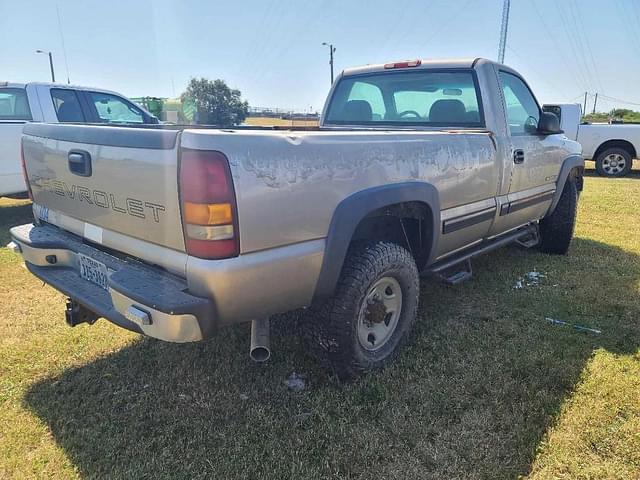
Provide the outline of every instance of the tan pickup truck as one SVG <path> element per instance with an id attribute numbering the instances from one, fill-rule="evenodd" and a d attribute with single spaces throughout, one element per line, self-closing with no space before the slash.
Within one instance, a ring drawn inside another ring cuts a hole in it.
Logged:
<path id="1" fill-rule="evenodd" d="M 556 115 L 543 111 L 525 81 L 513 69 L 484 59 L 398 62 L 344 70 L 334 83 L 317 129 L 151 127 L 132 128 L 104 126 L 29 124 L 22 137 L 25 169 L 34 204 L 35 223 L 11 229 L 15 250 L 21 252 L 29 271 L 68 296 L 67 321 L 73 325 L 103 317 L 125 328 L 171 342 L 194 342 L 211 337 L 219 326 L 252 321 L 252 355 L 261 361 L 268 357 L 268 316 L 302 308 L 303 330 L 313 353 L 343 378 L 384 365 L 406 338 L 417 315 L 420 274 L 436 274 L 452 284 L 471 277 L 470 258 L 513 241 L 549 253 L 566 254 L 572 237 L 583 170 L 580 145 L 563 135 Z"/>

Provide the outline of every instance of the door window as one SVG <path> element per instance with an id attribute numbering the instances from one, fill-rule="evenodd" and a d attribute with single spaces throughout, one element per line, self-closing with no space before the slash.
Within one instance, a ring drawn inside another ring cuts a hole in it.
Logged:
<path id="1" fill-rule="evenodd" d="M 59 122 L 64 123 L 73 122 L 82 123 L 86 122 L 76 91 L 68 89 L 51 89 L 51 95 L 57 117 Z"/>
<path id="2" fill-rule="evenodd" d="M 91 103 L 95 106 L 100 122 L 109 123 L 133 123 L 140 124 L 144 123 L 144 116 L 141 110 L 136 107 L 122 98 L 111 94 L 96 92 L 88 92 Z"/>
<path id="3" fill-rule="evenodd" d="M 534 134 L 537 130 L 540 114 L 540 109 L 533 95 L 525 83 L 517 76 L 501 71 L 499 75 L 504 95 L 506 107 L 507 121 L 512 135 L 527 135 Z"/>

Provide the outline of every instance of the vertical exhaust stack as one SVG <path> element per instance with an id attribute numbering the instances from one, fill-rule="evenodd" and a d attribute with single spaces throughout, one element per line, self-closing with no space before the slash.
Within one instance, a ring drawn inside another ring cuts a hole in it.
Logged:
<path id="1" fill-rule="evenodd" d="M 270 323 L 269 318 L 264 318 L 266 319 L 252 320 L 251 327 L 251 335 L 250 356 L 253 361 L 260 363 L 267 361 L 270 357 Z"/>

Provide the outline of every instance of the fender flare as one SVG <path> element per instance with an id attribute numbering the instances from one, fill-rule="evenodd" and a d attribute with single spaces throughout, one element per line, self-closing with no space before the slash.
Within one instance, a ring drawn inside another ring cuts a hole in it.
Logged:
<path id="1" fill-rule="evenodd" d="M 580 177 L 581 179 L 584 171 L 584 158 L 580 155 L 572 155 L 564 159 L 556 181 L 556 190 L 550 207 L 547 213 L 547 216 L 552 214 L 556 207 L 559 201 L 565 184 L 570 173 L 574 168 L 578 168 Z M 578 190 L 582 190 L 581 184 Z"/>
<path id="2" fill-rule="evenodd" d="M 359 223 L 369 214 L 381 208 L 399 203 L 412 202 L 420 202 L 426 204 L 431 211 L 432 231 L 431 247 L 428 258 L 428 263 L 432 263 L 436 250 L 439 233 L 440 217 L 440 203 L 438 191 L 433 185 L 423 182 L 403 182 L 365 189 L 352 194 L 341 201 L 336 208 L 333 214 L 326 239 L 325 248 L 320 274 L 314 293 L 313 300 L 331 297 L 334 293 L 351 240 Z"/>

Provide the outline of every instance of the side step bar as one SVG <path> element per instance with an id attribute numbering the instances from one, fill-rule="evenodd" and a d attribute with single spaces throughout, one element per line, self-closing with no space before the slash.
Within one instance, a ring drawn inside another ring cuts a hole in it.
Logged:
<path id="1" fill-rule="evenodd" d="M 501 236 L 484 242 L 476 246 L 463 251 L 449 258 L 444 259 L 431 265 L 421 272 L 421 275 L 436 274 L 442 278 L 448 283 L 452 284 L 456 284 L 471 277 L 472 273 L 470 260 L 474 257 L 488 252 L 505 245 L 516 242 L 523 246 L 528 247 L 535 246 L 538 242 L 538 225 L 532 224 Z"/>
<path id="2" fill-rule="evenodd" d="M 439 271 L 437 274 L 444 282 L 450 285 L 456 285 L 462 282 L 471 278 L 473 273 L 471 263 L 471 259 L 467 259 L 454 265 L 450 268 Z"/>

